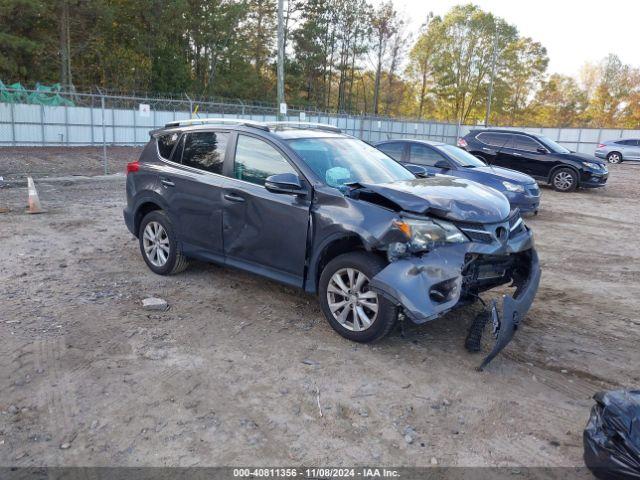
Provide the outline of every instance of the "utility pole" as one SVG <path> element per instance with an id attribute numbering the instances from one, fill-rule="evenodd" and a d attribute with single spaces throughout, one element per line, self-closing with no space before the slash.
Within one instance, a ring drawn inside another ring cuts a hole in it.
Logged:
<path id="1" fill-rule="evenodd" d="M 277 38 L 277 91 L 278 113 L 278 119 L 283 120 L 286 113 L 286 105 L 284 95 L 284 20 L 283 16 L 284 4 L 284 0 L 278 0 L 278 15 Z"/>
<path id="2" fill-rule="evenodd" d="M 491 106 L 493 90 L 493 86 L 495 74 L 497 55 L 498 40 L 497 29 L 494 34 L 493 52 L 492 65 L 489 88 L 487 102 L 485 121 L 485 128 L 488 127 L 491 110 Z"/>

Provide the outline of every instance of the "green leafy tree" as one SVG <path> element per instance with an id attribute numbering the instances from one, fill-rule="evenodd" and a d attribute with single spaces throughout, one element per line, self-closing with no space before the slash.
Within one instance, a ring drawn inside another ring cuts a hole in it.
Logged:
<path id="1" fill-rule="evenodd" d="M 37 0 L 0 0 L 0 78 L 6 83 L 19 81 L 26 83 L 38 80 L 45 82 L 58 81 L 56 41 L 57 37 L 51 27 L 56 24 L 54 20 L 55 12 L 54 6 L 49 3 Z"/>

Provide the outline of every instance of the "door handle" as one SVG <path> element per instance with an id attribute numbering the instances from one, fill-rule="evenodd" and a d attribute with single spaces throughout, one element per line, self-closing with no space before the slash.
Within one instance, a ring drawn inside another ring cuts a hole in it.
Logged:
<path id="1" fill-rule="evenodd" d="M 165 178 L 161 178 L 161 181 L 162 185 L 169 187 L 171 187 L 175 186 L 174 182 L 170 180 Z"/>
<path id="2" fill-rule="evenodd" d="M 226 200 L 234 202 L 244 202 L 245 200 L 244 198 L 236 194 L 230 193 L 226 193 L 223 195 Z"/>
<path id="3" fill-rule="evenodd" d="M 522 156 L 522 154 L 515 152 L 513 152 L 512 155 L 517 156 Z"/>
<path id="4" fill-rule="evenodd" d="M 493 150 L 490 149 L 485 147 L 482 147 L 482 150 L 489 152 Z"/>

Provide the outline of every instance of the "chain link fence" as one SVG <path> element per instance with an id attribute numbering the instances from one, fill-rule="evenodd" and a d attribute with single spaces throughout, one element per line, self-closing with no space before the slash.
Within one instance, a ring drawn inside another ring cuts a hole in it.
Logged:
<path id="1" fill-rule="evenodd" d="M 56 106 L 24 103 L 0 103 L 0 146 L 103 146 L 141 146 L 148 141 L 150 130 L 164 126 L 168 122 L 196 117 L 238 118 L 264 122 L 276 121 L 278 112 L 275 107 L 262 104 L 245 103 L 241 100 L 207 101 L 194 100 L 185 95 L 181 98 L 154 98 L 146 96 L 129 96 L 97 93 L 69 93 L 64 95 L 69 104 Z M 371 143 L 392 138 L 411 138 L 455 143 L 457 138 L 469 132 L 474 126 L 428 121 L 329 113 L 290 107 L 284 119 L 290 121 L 305 121 L 331 124 L 340 128 L 346 133 Z M 640 137 L 640 130 L 561 128 L 520 128 L 520 129 L 543 134 L 575 151 L 592 154 L 599 142 L 620 138 Z M 36 92 L 29 90 L 20 90 L 27 93 Z"/>

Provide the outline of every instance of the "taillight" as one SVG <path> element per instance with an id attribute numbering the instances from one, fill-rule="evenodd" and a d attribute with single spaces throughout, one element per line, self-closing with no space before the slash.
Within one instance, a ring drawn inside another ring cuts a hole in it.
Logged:
<path id="1" fill-rule="evenodd" d="M 599 144 L 598 143 L 597 148 L 604 148 L 605 146 L 605 144 Z"/>
<path id="2" fill-rule="evenodd" d="M 467 147 L 468 145 L 465 139 L 461 137 L 457 139 L 457 146 L 463 148 Z"/>
<path id="3" fill-rule="evenodd" d="M 133 161 L 135 162 L 131 162 L 127 163 L 126 168 L 126 172 L 127 174 L 137 172 L 139 171 L 140 166 L 138 161 Z"/>

